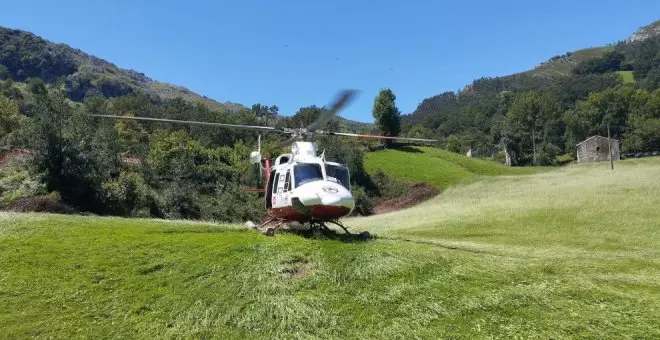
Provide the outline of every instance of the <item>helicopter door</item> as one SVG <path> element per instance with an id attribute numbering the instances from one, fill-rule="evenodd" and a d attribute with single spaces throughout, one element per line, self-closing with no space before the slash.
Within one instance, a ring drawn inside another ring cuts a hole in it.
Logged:
<path id="1" fill-rule="evenodd" d="M 275 183 L 272 202 L 273 207 L 277 208 L 285 206 L 284 197 L 285 174 L 283 171 L 277 173 Z"/>
<path id="2" fill-rule="evenodd" d="M 266 201 L 266 209 L 268 209 L 272 208 L 273 204 L 272 205 L 272 200 L 274 193 L 274 188 L 276 188 L 276 184 L 275 186 L 274 183 L 278 177 L 276 177 L 276 171 L 274 170 L 272 171 L 271 171 L 267 185 L 267 189 L 265 197 Z"/>

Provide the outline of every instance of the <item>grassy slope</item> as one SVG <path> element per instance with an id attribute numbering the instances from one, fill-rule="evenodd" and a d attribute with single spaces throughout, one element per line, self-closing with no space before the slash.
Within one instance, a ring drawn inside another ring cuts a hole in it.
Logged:
<path id="1" fill-rule="evenodd" d="M 634 84 L 635 82 L 634 78 L 633 71 L 618 71 L 617 74 L 619 74 L 621 77 L 624 84 Z"/>
<path id="2" fill-rule="evenodd" d="M 376 232 L 380 237 L 368 243 L 344 243 L 333 240 L 311 240 L 289 233 L 270 238 L 232 226 L 154 221 L 44 215 L 0 215 L 0 328 L 6 337 L 169 337 L 210 336 L 225 337 L 440 338 L 533 337 L 660 338 L 660 219 L 657 212 L 660 205 L 660 159 L 618 161 L 614 173 L 605 164 L 583 165 L 527 176 L 492 177 L 463 187 L 450 188 L 434 199 L 409 210 L 345 221 L 351 226 Z"/>
<path id="3" fill-rule="evenodd" d="M 610 46 L 605 47 L 597 47 L 587 48 L 575 51 L 572 52 L 570 56 L 565 56 L 559 59 L 546 62 L 531 70 L 524 72 L 523 73 L 539 77 L 553 78 L 561 76 L 566 76 L 571 75 L 573 68 L 581 62 L 590 59 L 598 58 L 614 48 Z"/>
<path id="4" fill-rule="evenodd" d="M 405 151 L 393 149 L 367 153 L 365 157 L 365 168 L 370 173 L 380 170 L 396 178 L 404 179 L 416 182 L 424 182 L 432 184 L 442 190 L 452 185 L 473 181 L 484 176 L 529 174 L 538 172 L 541 168 L 510 168 L 497 163 L 481 159 L 471 158 L 444 150 L 431 147 L 409 147 Z"/>

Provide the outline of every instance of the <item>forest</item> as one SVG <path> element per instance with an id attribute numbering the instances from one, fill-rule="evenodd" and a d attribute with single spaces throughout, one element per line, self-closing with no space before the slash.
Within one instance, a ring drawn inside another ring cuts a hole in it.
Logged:
<path id="1" fill-rule="evenodd" d="M 406 135 L 441 138 L 445 148 L 463 154 L 472 148 L 473 154 L 502 160 L 505 147 L 517 156 L 514 160 L 516 165 L 556 165 L 575 159 L 575 144 L 595 134 L 606 135 L 609 124 L 612 137 L 620 140 L 624 152 L 660 151 L 660 36 L 654 36 L 640 41 L 622 42 L 603 48 L 602 56 L 584 60 L 573 67 L 571 74 L 550 77 L 528 72 L 504 77 L 478 79 L 461 91 L 444 93 L 424 100 L 413 113 L 401 117 Z M 567 56 L 555 56 L 550 61 L 560 61 Z"/>
<path id="2" fill-rule="evenodd" d="M 279 117 L 276 106 L 256 104 L 251 108 L 233 112 L 215 111 L 200 103 L 194 104 L 181 99 L 155 100 L 146 95 L 132 94 L 111 98 L 88 96 L 81 102 L 71 102 L 62 84 L 49 85 L 39 78 L 29 78 L 24 92 L 10 80 L 3 81 L 0 99 L 1 142 L 5 152 L 12 150 L 29 150 L 30 157 L 9 167 L 0 167 L 0 193 L 3 205 L 40 204 L 63 205 L 54 209 L 125 216 L 233 221 L 258 220 L 264 212 L 262 197 L 244 189 L 264 187 L 258 166 L 249 163 L 249 153 L 257 148 L 257 132 L 167 123 L 147 123 L 128 120 L 114 120 L 90 116 L 96 114 L 153 117 L 239 124 L 290 127 L 304 126 L 315 120 L 325 108 L 314 106 L 301 108 L 295 116 Z M 398 183 L 384 175 L 377 176 L 378 186 L 364 169 L 362 148 L 347 141 L 325 136 L 318 138 L 317 143 L 329 159 L 345 163 L 350 167 L 354 194 L 357 201 L 356 214 L 370 214 L 371 197 L 384 197 L 380 192 L 383 187 L 390 192 L 389 197 L 398 194 L 390 189 Z M 287 150 L 274 147 L 283 138 L 276 135 L 265 135 L 261 149 L 267 157 L 273 158 Z M 326 123 L 325 129 L 338 131 L 340 127 L 339 119 Z M 29 206 L 26 210 L 35 210 L 39 207 Z M 34 196 L 47 202 L 35 201 Z"/>

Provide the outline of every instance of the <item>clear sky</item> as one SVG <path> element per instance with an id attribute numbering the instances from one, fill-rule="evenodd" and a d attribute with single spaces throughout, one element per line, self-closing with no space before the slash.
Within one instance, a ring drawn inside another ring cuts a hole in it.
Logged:
<path id="1" fill-rule="evenodd" d="M 360 89 L 359 97 L 341 114 L 346 118 L 370 122 L 373 100 L 380 88 L 389 87 L 397 94 L 397 105 L 403 113 L 411 113 L 424 98 L 449 90 L 458 90 L 478 77 L 504 75 L 529 69 L 553 56 L 577 49 L 624 40 L 638 28 L 660 18 L 660 1 L 563 0 L 545 1 L 433 1 L 295 0 L 179 1 L 34 1 L 2 1 L 0 25 L 30 31 L 52 41 L 64 43 L 107 60 L 121 67 L 140 71 L 156 80 L 183 86 L 221 102 L 230 101 L 250 106 L 255 103 L 279 105 L 281 114 L 293 114 L 300 107 L 315 104 L 320 106 L 328 104 L 342 88 Z"/>

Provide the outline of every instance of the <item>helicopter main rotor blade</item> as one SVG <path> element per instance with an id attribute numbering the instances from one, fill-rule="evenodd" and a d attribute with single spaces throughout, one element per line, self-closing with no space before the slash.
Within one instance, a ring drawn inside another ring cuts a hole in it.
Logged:
<path id="1" fill-rule="evenodd" d="M 339 93 L 337 98 L 332 105 L 329 110 L 324 110 L 318 118 L 307 127 L 307 131 L 313 131 L 317 129 L 322 126 L 329 121 L 354 97 L 357 91 L 355 90 L 344 90 Z"/>
<path id="2" fill-rule="evenodd" d="M 278 150 L 287 146 L 291 146 L 298 138 L 295 136 L 291 136 L 293 137 L 288 138 L 285 140 L 278 143 L 274 148 L 274 150 Z"/>
<path id="3" fill-rule="evenodd" d="M 414 138 L 404 137 L 375 135 L 363 134 L 348 133 L 336 132 L 328 132 L 318 131 L 318 133 L 323 134 L 331 135 L 344 136 L 362 138 L 384 139 L 395 140 L 413 141 L 424 142 L 438 142 L 439 140 L 432 139 Z"/>
<path id="4" fill-rule="evenodd" d="M 245 129 L 249 130 L 268 131 L 283 133 L 290 133 L 292 132 L 272 127 L 262 126 L 243 125 L 237 124 L 217 123 L 209 122 L 191 121 L 168 119 L 158 118 L 127 116 L 108 115 L 90 114 L 90 116 L 106 118 L 110 118 L 132 120 L 137 120 L 150 121 L 172 123 L 187 124 L 198 125 L 217 126 L 224 127 Z"/>

